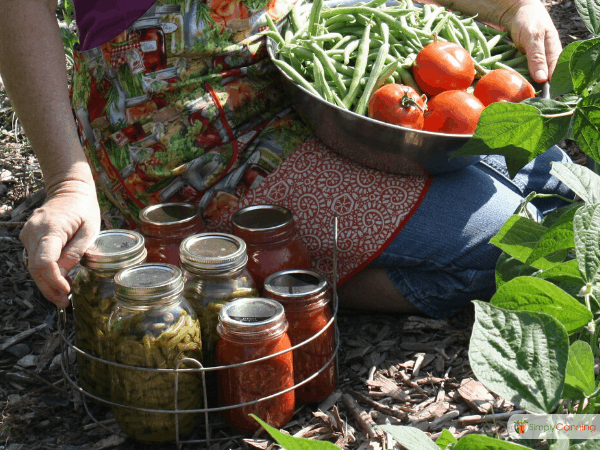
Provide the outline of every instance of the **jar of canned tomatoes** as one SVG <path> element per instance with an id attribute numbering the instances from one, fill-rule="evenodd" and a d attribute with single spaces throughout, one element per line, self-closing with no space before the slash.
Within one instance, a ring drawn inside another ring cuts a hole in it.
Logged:
<path id="1" fill-rule="evenodd" d="M 284 351 L 291 348 L 291 342 L 287 333 L 288 325 L 282 304 L 272 300 L 261 298 L 245 298 L 236 300 L 224 306 L 220 311 L 217 332 L 220 338 L 217 345 L 217 365 L 224 366 L 247 363 L 239 366 L 225 369 L 219 372 L 219 402 L 221 406 L 239 405 L 280 393 L 294 386 L 294 373 L 292 353 Z M 256 431 L 261 425 L 248 415 L 254 414 L 272 426 L 279 428 L 286 424 L 292 417 L 295 407 L 295 392 L 291 390 L 260 402 L 223 411 L 225 419 L 233 428 L 247 432 Z M 283 352 L 283 353 L 257 362 L 248 362 Z"/>
<path id="2" fill-rule="evenodd" d="M 127 230 L 108 230 L 101 232 L 92 246 L 86 251 L 81 260 L 81 268 L 73 281 L 72 296 L 76 343 L 77 347 L 95 357 L 105 359 L 105 353 L 109 316 L 115 304 L 114 287 L 113 279 L 119 270 L 143 263 L 146 257 L 146 251 L 142 235 L 136 232 Z M 108 364 L 89 358 L 84 355 L 78 355 L 79 378 L 83 389 L 93 395 L 105 400 L 110 400 L 110 384 Z"/>
<path id="3" fill-rule="evenodd" d="M 203 227 L 200 210 L 197 205 L 181 202 L 174 202 L 148 206 L 139 213 L 140 223 L 140 231 L 144 235 L 148 252 L 147 262 L 163 262 L 179 266 L 179 251 L 181 242 L 187 237 L 200 232 Z"/>
<path id="4" fill-rule="evenodd" d="M 270 275 L 265 281 L 264 296 L 277 300 L 284 306 L 289 326 L 288 332 L 293 346 L 300 344 L 309 339 L 325 328 L 322 334 L 293 351 L 294 363 L 295 382 L 298 383 L 310 377 L 315 373 L 320 372 L 315 378 L 296 388 L 296 399 L 297 403 L 322 401 L 334 391 L 336 385 L 335 336 L 335 328 L 332 320 L 332 312 L 330 307 L 331 291 L 325 278 L 317 272 L 308 270 L 287 270 Z"/>
<path id="5" fill-rule="evenodd" d="M 204 360 L 206 365 L 210 366 L 214 365 L 214 352 L 218 337 L 216 331 L 219 311 L 223 305 L 237 298 L 244 297 L 255 297 L 259 295 L 254 281 L 246 267 L 248 258 L 244 241 L 238 237 L 222 233 L 201 233 L 187 238 L 181 243 L 180 252 L 180 264 L 184 273 L 185 287 L 183 295 L 190 303 L 195 310 L 200 321 L 204 348 Z"/>
<path id="6" fill-rule="evenodd" d="M 247 266 L 257 284 L 257 288 L 261 291 L 266 277 L 271 274 L 285 269 L 310 269 L 310 258 L 307 250 L 296 233 L 293 215 L 291 211 L 281 206 L 273 205 L 256 205 L 240 209 L 233 214 L 231 221 L 233 233 L 243 239 L 246 243 L 249 260 Z"/>
<path id="7" fill-rule="evenodd" d="M 183 358 L 192 358 L 202 363 L 202 350 L 200 324 L 193 309 L 181 294 L 183 290 L 182 272 L 178 267 L 168 264 L 145 264 L 120 271 L 114 278 L 116 303 L 110 316 L 107 355 L 110 360 L 128 367 L 110 366 L 112 401 L 121 405 L 158 410 L 175 410 L 175 375 L 178 383 L 177 409 L 200 409 L 202 405 L 202 381 L 198 371 L 185 371 L 174 373 L 173 369 L 199 368 L 197 364 L 186 362 L 180 363 Z M 175 413 L 148 412 L 125 407 L 113 407 L 116 422 L 129 437 L 146 442 L 167 442 L 176 440 Z M 179 437 L 189 435 L 200 418 L 194 413 L 178 413 Z M 137 368 L 156 369 L 162 370 L 142 370 Z"/>

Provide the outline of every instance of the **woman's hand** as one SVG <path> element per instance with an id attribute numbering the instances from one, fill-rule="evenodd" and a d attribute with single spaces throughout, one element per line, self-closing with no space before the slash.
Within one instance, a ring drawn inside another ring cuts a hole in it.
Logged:
<path id="1" fill-rule="evenodd" d="M 562 49 L 558 33 L 547 11 L 541 2 L 537 1 L 519 2 L 515 7 L 510 9 L 501 17 L 500 22 L 510 34 L 517 47 L 527 55 L 529 71 L 534 80 L 538 83 L 542 83 L 551 79 L 554 70 Z"/>
<path id="2" fill-rule="evenodd" d="M 77 264 L 87 249 L 94 241 L 100 229 L 100 214 L 94 185 L 83 181 L 69 180 L 57 184 L 48 191 L 45 203 L 35 211 L 25 225 L 20 235 L 28 256 L 28 269 L 41 292 L 51 302 L 62 308 L 68 307 L 68 295 L 70 291 L 70 285 L 66 277 L 67 273 Z"/>

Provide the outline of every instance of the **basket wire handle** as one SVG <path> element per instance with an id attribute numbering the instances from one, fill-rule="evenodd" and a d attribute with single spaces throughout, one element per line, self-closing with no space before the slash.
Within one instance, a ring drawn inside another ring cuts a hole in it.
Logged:
<path id="1" fill-rule="evenodd" d="M 541 94 L 541 98 L 546 99 L 550 99 L 550 85 L 549 81 L 543 82 Z"/>

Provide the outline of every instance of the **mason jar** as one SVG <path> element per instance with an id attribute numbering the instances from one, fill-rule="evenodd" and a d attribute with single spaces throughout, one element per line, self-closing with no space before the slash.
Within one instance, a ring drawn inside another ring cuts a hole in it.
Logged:
<path id="1" fill-rule="evenodd" d="M 246 267 L 248 258 L 244 241 L 238 237 L 222 233 L 201 233 L 187 238 L 182 242 L 180 250 L 180 264 L 184 273 L 185 287 L 183 295 L 190 303 L 195 310 L 200 321 L 202 333 L 202 340 L 204 348 L 204 359 L 207 366 L 214 365 L 214 356 L 215 346 L 218 338 L 216 331 L 219 311 L 223 305 L 234 299 L 242 297 L 255 297 L 259 295 L 252 277 Z"/>
<path id="2" fill-rule="evenodd" d="M 264 296 L 278 301 L 283 305 L 289 325 L 288 333 L 293 346 L 297 345 L 311 338 L 325 327 L 333 317 L 330 306 L 331 292 L 327 280 L 318 272 L 307 270 L 287 270 L 270 275 L 265 281 Z M 336 372 L 336 362 L 333 358 L 335 350 L 335 329 L 332 322 L 321 335 L 293 351 L 295 382 L 298 383 L 321 371 L 317 376 L 303 385 L 296 388 L 296 399 L 297 403 L 312 402 L 320 402 L 329 396 L 335 390 L 337 377 Z"/>
<path id="3" fill-rule="evenodd" d="M 231 223 L 233 234 L 243 239 L 247 244 L 248 262 L 247 267 L 257 284 L 257 288 L 261 291 L 266 277 L 273 273 L 288 269 L 310 269 L 310 260 L 308 252 L 295 230 L 295 223 L 292 212 L 285 207 L 274 205 L 256 205 L 240 209 L 232 215 Z"/>
<path id="4" fill-rule="evenodd" d="M 219 402 L 221 406 L 239 405 L 279 393 L 294 386 L 294 369 L 292 352 L 289 351 L 262 361 L 250 362 L 291 348 L 291 343 L 287 333 L 288 325 L 282 305 L 270 299 L 260 298 L 245 298 L 236 300 L 226 305 L 220 310 L 217 331 L 220 338 L 217 345 L 217 365 L 226 366 L 247 362 L 247 364 L 221 370 L 219 374 Z M 294 389 L 274 397 L 251 405 L 237 407 L 223 411 L 224 417 L 231 427 L 246 432 L 255 432 L 261 425 L 248 415 L 254 414 L 272 426 L 279 428 L 285 425 L 292 417 L 295 409 L 295 396 Z"/>
<path id="5" fill-rule="evenodd" d="M 192 306 L 182 297 L 183 285 L 182 271 L 177 267 L 167 264 L 145 264 L 120 271 L 115 277 L 115 287 L 116 303 L 110 316 L 107 355 L 109 359 L 117 363 L 133 367 L 110 366 L 112 402 L 127 406 L 164 410 L 175 410 L 175 373 L 155 370 L 140 370 L 132 367 L 156 369 L 176 369 L 183 358 L 192 358 L 202 363 L 202 350 L 200 325 Z M 170 442 L 176 439 L 175 413 L 147 412 L 124 407 L 113 407 L 116 422 L 129 437 L 146 442 Z M 198 409 L 202 407 L 202 385 L 200 371 L 177 372 L 178 382 L 177 409 Z M 199 419 L 195 413 L 178 413 L 180 438 L 189 435 Z M 178 368 L 199 368 L 196 364 L 184 362 Z"/>
<path id="6" fill-rule="evenodd" d="M 148 253 L 147 262 L 161 262 L 179 266 L 179 251 L 181 242 L 187 237 L 199 233 L 203 226 L 199 206 L 183 202 L 174 202 L 151 205 L 143 209 L 139 214 L 140 222 L 140 230 L 145 239 L 145 243 Z"/>
<path id="7" fill-rule="evenodd" d="M 143 263 L 146 257 L 146 251 L 142 235 L 136 232 L 127 230 L 108 230 L 101 232 L 92 246 L 86 251 L 81 260 L 81 268 L 73 281 L 72 292 L 72 299 L 75 329 L 75 338 L 77 347 L 93 356 L 104 359 L 109 317 L 115 303 L 113 278 L 119 270 Z M 105 400 L 110 400 L 110 385 L 108 364 L 78 354 L 78 367 L 81 386 L 89 393 Z"/>

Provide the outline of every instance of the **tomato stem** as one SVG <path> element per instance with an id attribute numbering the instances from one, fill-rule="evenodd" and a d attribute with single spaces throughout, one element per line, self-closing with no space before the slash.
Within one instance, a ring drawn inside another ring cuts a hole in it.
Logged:
<path id="1" fill-rule="evenodd" d="M 400 103 L 404 107 L 410 109 L 411 107 L 415 107 L 421 111 L 422 112 L 424 112 L 424 109 L 418 105 L 418 103 L 405 92 L 404 93 Z"/>

